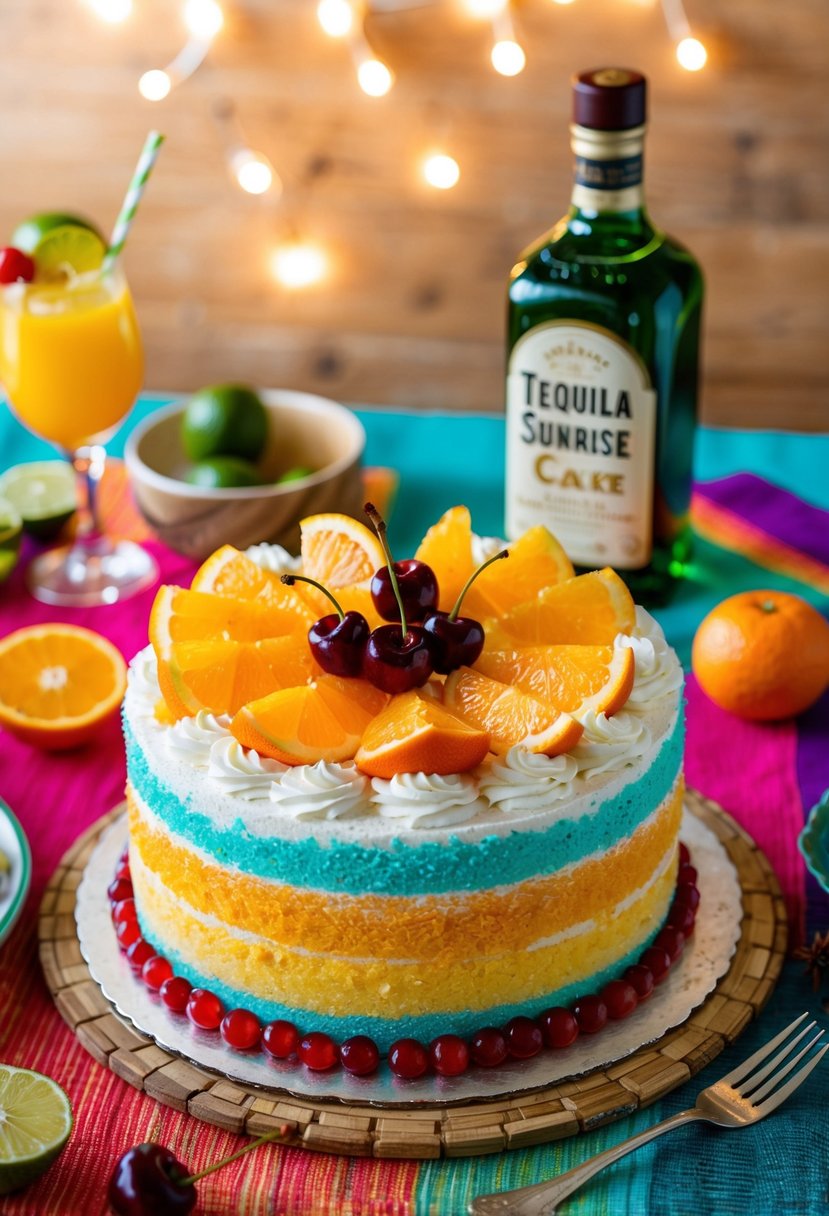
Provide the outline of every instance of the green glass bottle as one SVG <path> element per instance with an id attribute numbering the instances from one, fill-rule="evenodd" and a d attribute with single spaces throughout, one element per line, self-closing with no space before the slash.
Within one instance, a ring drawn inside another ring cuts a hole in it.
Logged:
<path id="1" fill-rule="evenodd" d="M 511 540 L 536 523 L 550 527 L 579 568 L 615 567 L 641 603 L 663 602 L 685 570 L 690 553 L 689 511 L 697 396 L 703 280 L 698 263 L 684 247 L 655 227 L 644 208 L 642 161 L 646 114 L 646 81 L 638 72 L 607 67 L 574 78 L 571 136 L 576 170 L 568 215 L 524 253 L 512 272 L 509 289 L 506 448 L 506 532 Z"/>

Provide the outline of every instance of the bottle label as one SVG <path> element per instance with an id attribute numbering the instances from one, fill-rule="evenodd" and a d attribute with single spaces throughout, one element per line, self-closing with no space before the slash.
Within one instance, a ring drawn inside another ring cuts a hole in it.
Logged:
<path id="1" fill-rule="evenodd" d="M 637 569 L 647 564 L 652 555 L 656 397 L 647 368 L 636 351 L 609 330 L 589 323 L 565 320 L 540 324 L 521 337 L 510 355 L 507 379 L 506 454 L 506 532 L 512 540 L 532 526 L 543 523 L 555 534 L 574 563 L 594 568 L 609 565 L 621 569 Z"/>
<path id="2" fill-rule="evenodd" d="M 601 191 L 613 191 L 625 189 L 639 185 L 642 181 L 643 171 L 642 154 L 614 159 L 594 159 L 579 155 L 575 157 L 574 180 L 577 185 Z"/>

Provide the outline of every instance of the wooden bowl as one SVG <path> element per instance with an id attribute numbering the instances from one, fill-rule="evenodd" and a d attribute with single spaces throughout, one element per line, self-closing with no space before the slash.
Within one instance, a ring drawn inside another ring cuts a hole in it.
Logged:
<path id="1" fill-rule="evenodd" d="M 293 390 L 263 390 L 259 394 L 269 416 L 269 433 L 265 451 L 258 465 L 264 477 L 275 477 L 292 466 L 304 465 L 316 470 L 309 476 L 287 483 L 238 488 L 207 488 L 191 485 L 184 480 L 189 463 L 183 449 L 180 431 L 186 400 L 161 408 L 136 427 L 127 440 L 125 458 L 134 497 L 144 519 L 166 545 L 187 556 L 202 559 L 226 543 L 241 549 L 260 542 L 278 543 L 293 553 L 299 550 L 299 521 L 308 515 L 335 511 L 361 518 L 364 494 L 359 463 L 365 446 L 365 428 L 348 408 L 327 399 Z"/>

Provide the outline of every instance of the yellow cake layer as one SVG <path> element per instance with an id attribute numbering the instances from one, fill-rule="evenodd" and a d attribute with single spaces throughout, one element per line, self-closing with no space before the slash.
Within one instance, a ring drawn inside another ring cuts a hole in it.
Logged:
<path id="1" fill-rule="evenodd" d="M 592 917 L 606 915 L 624 896 L 645 886 L 677 837 L 681 815 L 682 783 L 634 835 L 607 854 L 576 864 L 557 874 L 489 890 L 409 897 L 335 895 L 268 881 L 207 861 L 182 840 L 171 836 L 142 807 L 141 801 L 128 790 L 131 860 L 139 859 L 176 900 L 229 926 L 254 934 L 274 946 L 313 948 L 314 952 L 351 956 L 431 961 L 525 949 L 541 938 L 564 932 Z"/>
<path id="2" fill-rule="evenodd" d="M 481 1009 L 538 998 L 603 971 L 643 943 L 665 917 L 672 897 L 676 873 L 676 856 L 673 846 L 665 855 L 657 878 L 639 892 L 571 931 L 567 937 L 530 950 L 510 950 L 488 956 L 465 945 L 451 956 L 402 962 L 372 957 L 352 959 L 278 946 L 258 936 L 235 931 L 196 912 L 156 879 L 136 853 L 131 869 L 143 934 L 155 945 L 187 960 L 201 976 L 211 977 L 252 998 L 339 1017 L 366 1016 L 393 1018 Z M 308 947 L 317 945 L 311 936 Z"/>

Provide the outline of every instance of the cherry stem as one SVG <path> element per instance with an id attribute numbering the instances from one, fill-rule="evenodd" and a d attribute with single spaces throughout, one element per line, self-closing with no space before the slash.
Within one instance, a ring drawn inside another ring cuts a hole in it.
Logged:
<path id="1" fill-rule="evenodd" d="M 209 1174 L 218 1170 L 256 1148 L 265 1143 L 285 1138 L 293 1129 L 288 1123 L 276 1128 L 244 1146 L 236 1152 L 209 1166 L 197 1173 L 180 1180 L 179 1185 L 184 1186 L 192 1185 Z"/>
<path id="2" fill-rule="evenodd" d="M 281 582 L 288 586 L 293 586 L 296 581 L 304 582 L 313 586 L 328 598 L 334 606 L 341 622 L 344 618 L 344 613 L 340 605 L 330 591 L 317 581 L 306 576 L 295 574 L 282 574 L 281 578 Z"/>
<path id="3" fill-rule="evenodd" d="M 457 619 L 464 597 L 472 584 L 485 569 L 496 561 L 505 558 L 509 557 L 509 551 L 506 548 L 493 555 L 485 561 L 471 574 L 462 588 L 455 603 L 449 615 L 448 619 L 453 622 Z"/>
<path id="4" fill-rule="evenodd" d="M 376 532 L 385 556 L 393 592 L 400 612 L 402 638 L 406 638 L 408 630 L 403 600 L 400 592 L 398 580 L 393 567 L 393 561 L 386 534 L 386 524 L 372 503 L 365 503 L 364 510 Z"/>

